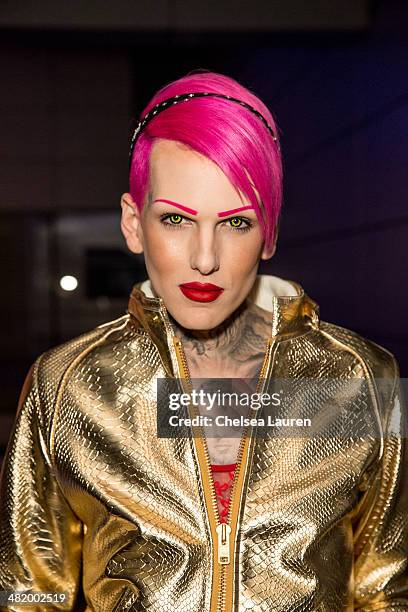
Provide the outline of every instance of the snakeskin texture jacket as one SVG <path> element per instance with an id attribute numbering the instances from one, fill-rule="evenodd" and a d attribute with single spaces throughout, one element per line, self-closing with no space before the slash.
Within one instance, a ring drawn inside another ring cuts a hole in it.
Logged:
<path id="1" fill-rule="evenodd" d="M 313 415 L 323 436 L 256 436 L 248 429 L 241 438 L 227 523 L 220 524 L 205 437 L 161 438 L 157 436 L 157 378 L 189 378 L 188 365 L 181 341 L 175 336 L 163 300 L 153 294 L 149 280 L 132 288 L 126 315 L 40 354 L 31 367 L 21 393 L 17 415 L 2 467 L 0 515 L 0 610 L 55 610 L 181 612 L 281 612 L 408 611 L 408 510 L 407 451 L 397 362 L 388 351 L 346 329 L 320 320 L 318 306 L 297 283 L 266 275 L 259 275 L 249 298 L 273 313 L 270 337 L 266 339 L 260 381 L 279 379 L 329 381 L 306 407 L 296 392 L 287 400 L 296 415 Z M 355 382 L 347 387 L 335 387 L 338 380 Z"/>

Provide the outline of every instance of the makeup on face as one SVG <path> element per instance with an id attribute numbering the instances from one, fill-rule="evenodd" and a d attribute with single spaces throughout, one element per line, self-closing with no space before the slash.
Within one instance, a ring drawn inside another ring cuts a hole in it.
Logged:
<path id="1" fill-rule="evenodd" d="M 180 325 L 188 329 L 197 330 L 213 329 L 223 321 L 245 300 L 256 278 L 263 238 L 256 207 L 245 193 L 238 191 L 228 178 L 215 163 L 172 141 L 160 140 L 153 145 L 151 158 L 149 190 L 141 226 L 147 272 L 156 293 L 164 302 L 169 312 Z"/>

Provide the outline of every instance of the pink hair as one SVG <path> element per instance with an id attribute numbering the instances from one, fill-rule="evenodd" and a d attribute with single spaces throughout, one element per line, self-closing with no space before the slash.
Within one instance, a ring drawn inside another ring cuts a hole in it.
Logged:
<path id="1" fill-rule="evenodd" d="M 215 162 L 235 187 L 247 197 L 255 209 L 267 248 L 272 245 L 282 203 L 282 161 L 278 146 L 263 123 L 255 114 L 236 103 L 220 98 L 193 98 L 186 102 L 174 105 L 159 113 L 146 127 L 138 138 L 133 155 L 130 173 L 130 192 L 140 211 L 143 205 L 149 181 L 149 160 L 154 141 L 159 138 L 181 142 Z M 187 75 L 161 88 L 154 96 L 142 112 L 141 118 L 157 103 L 179 94 L 194 92 L 208 92 L 229 95 L 247 102 L 262 114 L 278 136 L 277 127 L 271 113 L 259 98 L 232 78 L 213 72 L 202 72 Z M 248 176 L 261 197 L 259 202 Z"/>

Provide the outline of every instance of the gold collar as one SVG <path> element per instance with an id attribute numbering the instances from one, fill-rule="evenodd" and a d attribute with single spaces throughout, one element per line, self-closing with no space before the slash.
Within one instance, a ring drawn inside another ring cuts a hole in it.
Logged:
<path id="1" fill-rule="evenodd" d="M 293 281 L 288 281 L 275 276 L 267 275 L 258 275 L 248 298 L 264 309 L 272 312 L 271 338 L 281 340 L 304 334 L 312 328 L 317 328 L 319 321 L 319 307 L 304 291 L 300 285 Z M 174 334 L 163 298 L 153 296 L 150 280 L 134 284 L 130 295 L 127 312 L 138 321 L 152 338 L 158 349 L 166 369 L 169 374 L 173 375 L 172 360 L 168 348 L 173 345 L 172 341 Z"/>

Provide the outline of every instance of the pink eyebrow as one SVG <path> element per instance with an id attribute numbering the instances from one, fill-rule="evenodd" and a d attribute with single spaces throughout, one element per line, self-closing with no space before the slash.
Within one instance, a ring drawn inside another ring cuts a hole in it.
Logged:
<path id="1" fill-rule="evenodd" d="M 167 203 L 173 205 L 186 212 L 193 215 L 197 215 L 198 211 L 195 210 L 177 203 L 173 201 L 166 199 L 157 199 L 153 202 L 162 202 Z"/>
<path id="2" fill-rule="evenodd" d="M 223 217 L 234 213 L 243 211 L 244 210 L 251 209 L 253 208 L 252 204 L 247 206 L 220 212 L 218 214 L 219 217 Z"/>
<path id="3" fill-rule="evenodd" d="M 173 205 L 186 212 L 193 215 L 197 215 L 198 211 L 195 210 L 175 202 L 171 200 L 161 198 L 156 200 L 152 203 L 157 202 L 161 202 Z M 253 209 L 252 205 L 247 206 L 220 212 L 217 213 L 218 217 L 222 217 L 245 210 L 249 209 Z"/>

